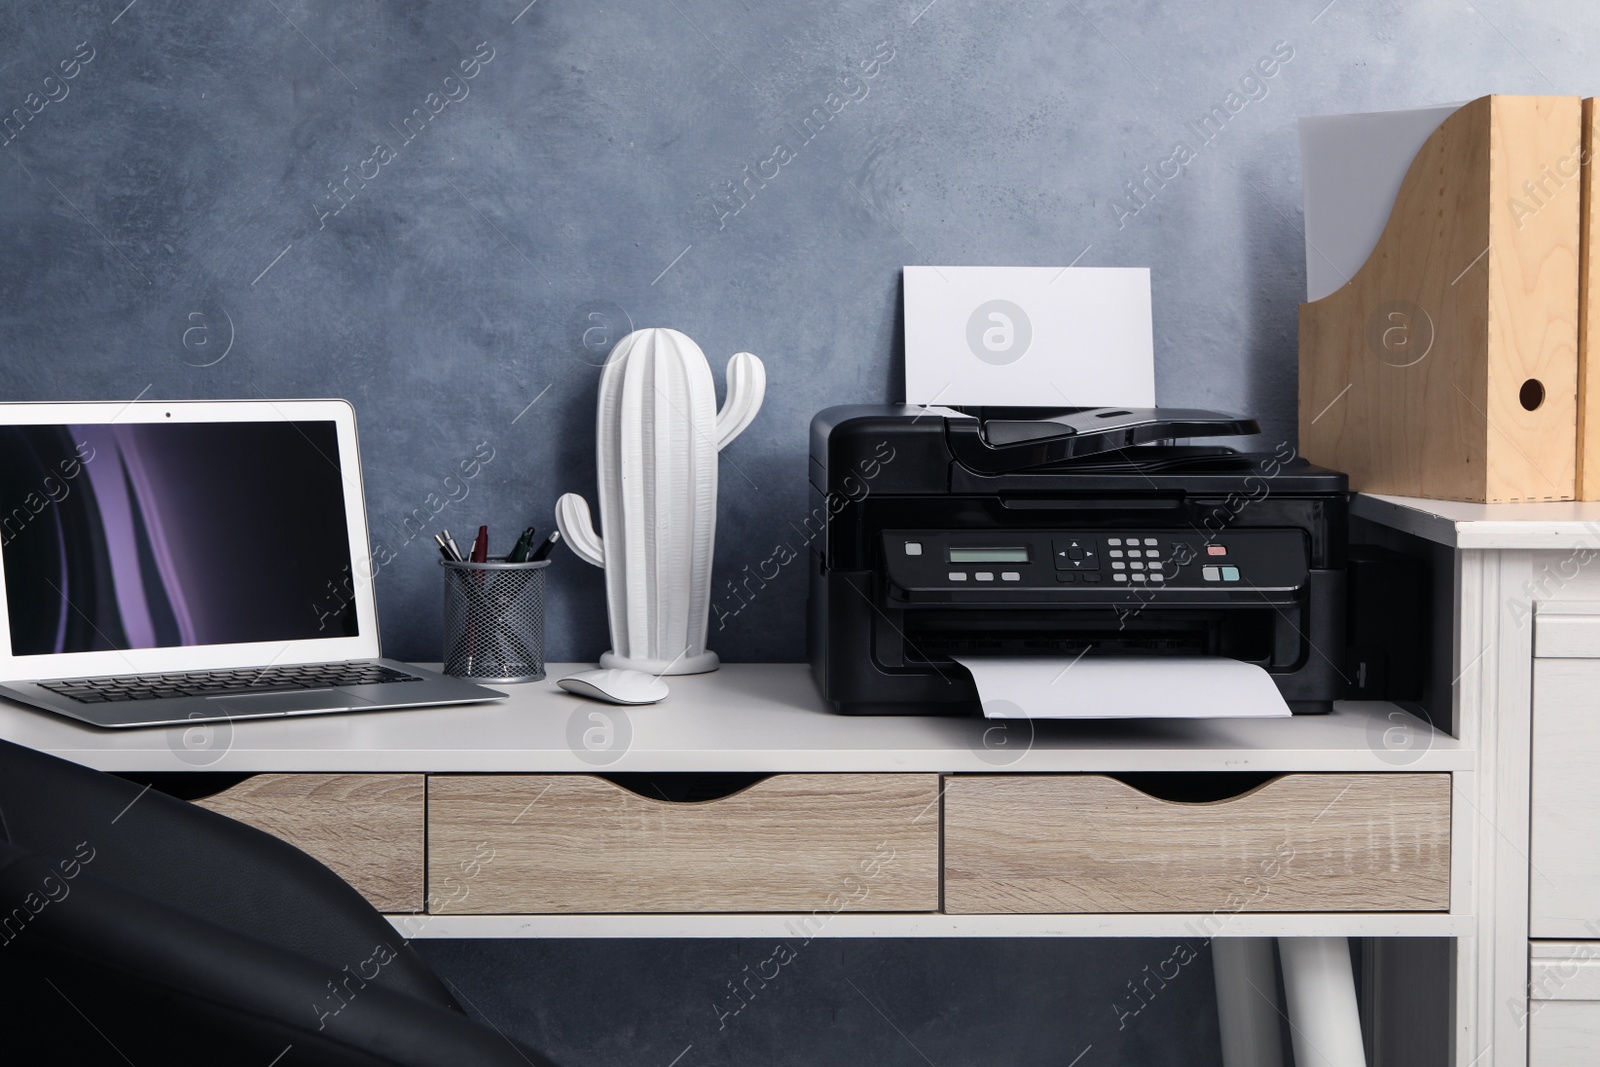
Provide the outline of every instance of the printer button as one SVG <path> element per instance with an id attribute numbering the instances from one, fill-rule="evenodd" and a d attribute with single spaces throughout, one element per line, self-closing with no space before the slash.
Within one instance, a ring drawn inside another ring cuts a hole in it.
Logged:
<path id="1" fill-rule="evenodd" d="M 1142 573 L 1135 573 L 1130 576 L 1134 582 L 1142 582 L 1146 581 L 1147 576 Z"/>
<path id="2" fill-rule="evenodd" d="M 1089 572 L 1083 574 L 1083 581 L 1090 583 L 1098 583 L 1102 580 L 1102 576 L 1097 572 Z"/>
<path id="3" fill-rule="evenodd" d="M 918 556 L 922 555 L 922 543 L 914 541 L 907 541 L 904 546 L 906 555 L 911 556 Z"/>
<path id="4" fill-rule="evenodd" d="M 1158 545 L 1158 539 L 1152 537 L 1144 539 L 1144 544 L 1149 547 L 1153 547 Z"/>
<path id="5" fill-rule="evenodd" d="M 1077 578 L 1076 573 L 1068 571 L 1057 572 L 1056 579 L 1059 582 L 1075 582 Z M 1093 577 L 1098 578 L 1098 574 Z M 1089 576 L 1086 575 L 1086 581 Z"/>
<path id="6" fill-rule="evenodd" d="M 1127 564 L 1121 561 L 1114 561 L 1111 565 L 1113 570 L 1118 571 L 1126 570 Z"/>
<path id="7" fill-rule="evenodd" d="M 1204 580 L 1210 582 L 1220 581 L 1220 575 L 1219 568 L 1215 566 L 1204 566 L 1202 569 L 1202 575 Z"/>
<path id="8" fill-rule="evenodd" d="M 1222 580 L 1228 582 L 1240 581 L 1240 573 L 1238 568 L 1234 566 L 1224 566 L 1221 568 L 1222 576 Z"/>
<path id="9" fill-rule="evenodd" d="M 1141 561 L 1132 561 L 1129 565 L 1132 570 L 1144 570 L 1145 564 Z"/>
<path id="10" fill-rule="evenodd" d="M 993 572 L 976 572 L 974 576 L 977 581 L 994 581 L 994 576 Z"/>
<path id="11" fill-rule="evenodd" d="M 948 572 L 948 580 L 958 582 L 967 580 L 967 574 L 964 572 Z"/>
<path id="12" fill-rule="evenodd" d="M 1150 583 L 1163 583 L 1165 580 L 1165 576 L 1157 571 L 1148 575 Z"/>
<path id="13" fill-rule="evenodd" d="M 1109 557 L 1113 559 L 1118 559 L 1123 557 L 1123 552 L 1119 549 L 1110 549 L 1108 552 Z M 1111 543 L 1115 544 L 1120 543 L 1116 539 L 1112 539 Z"/>
<path id="14" fill-rule="evenodd" d="M 1021 580 L 1021 576 L 1019 572 L 1002 572 L 1001 576 L 1002 580 L 1012 582 L 1017 582 Z"/>
<path id="15" fill-rule="evenodd" d="M 1123 541 L 1119 538 L 1108 538 L 1106 542 L 1108 546 L 1120 546 Z M 1112 555 L 1117 555 L 1120 553 L 1112 553 Z"/>
<path id="16" fill-rule="evenodd" d="M 1128 579 L 1128 575 L 1123 573 L 1117 573 L 1112 576 L 1115 582 L 1127 582 Z"/>

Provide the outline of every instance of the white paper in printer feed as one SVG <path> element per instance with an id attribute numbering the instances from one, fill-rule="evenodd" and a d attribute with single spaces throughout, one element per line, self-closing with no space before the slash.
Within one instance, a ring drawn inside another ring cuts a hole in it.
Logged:
<path id="1" fill-rule="evenodd" d="M 1148 268 L 908 266 L 904 268 L 906 403 L 914 405 L 1079 406 L 1153 407 L 1155 402 L 1150 276 Z"/>
<path id="2" fill-rule="evenodd" d="M 1270 675 L 1259 666 L 1221 657 L 1167 657 L 989 658 L 953 657 L 974 676 L 985 717 L 1045 719 L 1165 718 L 1223 718 L 1287 716 L 1291 713 Z"/>

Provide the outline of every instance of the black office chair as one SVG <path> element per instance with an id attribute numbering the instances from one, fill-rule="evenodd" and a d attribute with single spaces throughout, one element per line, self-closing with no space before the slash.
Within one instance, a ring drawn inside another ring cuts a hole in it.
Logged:
<path id="1" fill-rule="evenodd" d="M 550 1060 L 469 1019 L 445 986 L 361 895 L 319 862 L 268 834 L 142 786 L 0 740 L 0 1047 L 7 1062 L 91 1064 L 248 1064 L 257 1067 L 458 1067 L 555 1067 Z"/>

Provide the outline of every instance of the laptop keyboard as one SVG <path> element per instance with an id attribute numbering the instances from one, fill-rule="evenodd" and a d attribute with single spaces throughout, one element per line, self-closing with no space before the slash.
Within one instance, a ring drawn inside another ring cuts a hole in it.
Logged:
<path id="1" fill-rule="evenodd" d="M 416 676 L 373 663 L 339 663 L 66 680 L 38 682 L 42 688 L 85 704 L 232 694 L 325 689 L 346 686 L 422 680 Z"/>

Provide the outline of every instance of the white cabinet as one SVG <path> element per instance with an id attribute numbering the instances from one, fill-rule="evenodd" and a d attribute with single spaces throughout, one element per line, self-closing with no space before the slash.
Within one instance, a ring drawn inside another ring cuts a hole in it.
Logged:
<path id="1" fill-rule="evenodd" d="M 1530 954 L 1528 1017 L 1528 1067 L 1591 1067 L 1600 1057 L 1600 602 L 1541 603 L 1535 620 L 1530 843 L 1530 935 L 1534 938 L 1586 938 L 1591 940 L 1533 941 Z"/>
<path id="2" fill-rule="evenodd" d="M 1530 860 L 1530 937 L 1600 939 L 1600 604 L 1570 605 L 1540 606 L 1535 629 Z"/>

